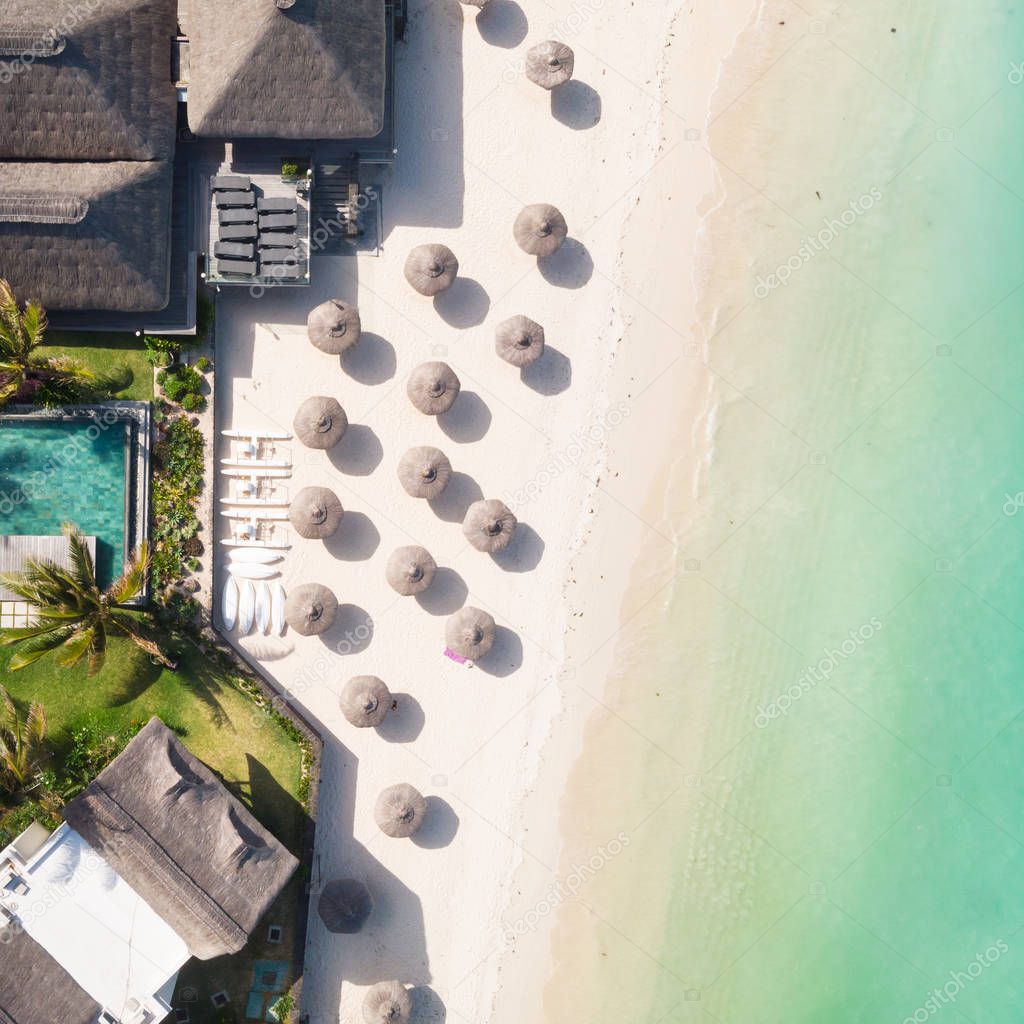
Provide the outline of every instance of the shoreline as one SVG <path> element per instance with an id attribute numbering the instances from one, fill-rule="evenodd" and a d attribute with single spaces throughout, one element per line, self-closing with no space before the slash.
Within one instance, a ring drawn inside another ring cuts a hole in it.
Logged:
<path id="1" fill-rule="evenodd" d="M 705 444 L 700 430 L 708 415 L 709 392 L 699 368 L 703 345 L 696 319 L 700 269 L 696 259 L 705 222 L 721 198 L 720 181 L 702 143 L 721 80 L 722 64 L 757 13 L 756 0 L 738 0 L 728 11 L 686 24 L 687 10 L 674 8 L 663 35 L 656 139 L 649 152 L 652 202 L 642 186 L 624 223 L 617 265 L 626 325 L 609 378 L 605 410 L 626 410 L 607 440 L 603 488 L 590 495 L 599 507 L 586 521 L 587 538 L 574 553 L 562 600 L 575 627 L 567 642 L 567 662 L 559 680 L 564 705 L 553 732 L 545 744 L 536 785 L 523 814 L 523 830 L 544 849 L 558 849 L 558 877 L 554 884 L 536 864 L 519 868 L 508 914 L 515 925 L 530 927 L 504 960 L 502 982 L 516 993 L 506 1006 L 498 999 L 493 1024 L 509 1024 L 526 1009 L 531 1019 L 559 1020 L 596 990 L 611 950 L 595 934 L 601 924 L 610 924 L 601 909 L 587 903 L 587 884 L 616 858 L 628 862 L 629 831 L 595 826 L 603 810 L 593 791 L 595 761 L 617 760 L 607 748 L 629 730 L 615 707 L 628 696 L 629 650 L 643 611 L 668 602 L 677 572 L 679 513 L 691 507 Z M 693 238 L 694 254 L 688 290 L 678 286 L 684 263 L 666 261 L 653 276 L 650 239 Z M 671 444 L 651 446 L 650 439 L 664 432 L 666 410 L 680 437 Z M 639 513 L 628 512 L 638 494 L 647 495 Z M 665 217 L 664 197 L 679 200 Z M 599 967 L 587 986 L 585 965 Z M 668 309 L 662 297 L 675 294 Z M 535 983 L 547 980 L 543 994 Z"/>

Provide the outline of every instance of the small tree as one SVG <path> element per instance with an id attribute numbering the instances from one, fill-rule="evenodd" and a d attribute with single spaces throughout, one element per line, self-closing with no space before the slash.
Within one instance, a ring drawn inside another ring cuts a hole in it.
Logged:
<path id="1" fill-rule="evenodd" d="M 0 788 L 11 795 L 18 795 L 30 788 L 31 781 L 40 767 L 47 727 L 46 715 L 42 705 L 35 703 L 30 704 L 27 715 L 23 717 L 6 689 L 0 686 Z"/>

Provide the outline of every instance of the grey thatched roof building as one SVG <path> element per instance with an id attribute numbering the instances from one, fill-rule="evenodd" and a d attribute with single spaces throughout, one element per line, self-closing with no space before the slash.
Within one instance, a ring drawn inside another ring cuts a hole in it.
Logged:
<path id="1" fill-rule="evenodd" d="M 297 861 L 228 791 L 208 767 L 191 754 L 159 719 L 153 718 L 88 788 L 65 807 L 64 818 L 185 942 L 191 955 L 205 959 L 239 951 L 296 869 Z"/>
<path id="2" fill-rule="evenodd" d="M 236 0 L 228 8 L 202 0 L 181 0 L 179 15 L 182 29 L 189 38 L 190 66 L 188 93 L 188 118 L 191 131 L 200 137 L 227 138 L 335 139 L 373 138 L 385 127 L 386 43 L 385 0 L 299 0 L 287 9 L 269 0 Z"/>
<path id="3" fill-rule="evenodd" d="M 52 1024 L 56 1021 L 66 1024 L 95 1024 L 102 1009 L 50 954 L 20 927 L 12 927 L 5 933 L 0 972 L 0 1023 L 5 1024 Z M 0 916 L 0 929 L 5 924 Z"/>
<path id="4" fill-rule="evenodd" d="M 0 251 L 4 252 L 0 273 L 9 280 L 18 297 L 37 299 L 46 307 L 65 310 L 98 309 L 128 312 L 161 310 L 168 302 L 169 282 L 171 165 L 164 161 L 143 162 L 128 161 L 104 163 L 0 162 Z"/>
<path id="5" fill-rule="evenodd" d="M 171 41 L 176 33 L 176 0 L 6 0 L 0 21 L 0 155 L 4 159 L 129 160 L 169 159 L 173 154 L 176 125 L 176 93 L 171 77 Z"/>

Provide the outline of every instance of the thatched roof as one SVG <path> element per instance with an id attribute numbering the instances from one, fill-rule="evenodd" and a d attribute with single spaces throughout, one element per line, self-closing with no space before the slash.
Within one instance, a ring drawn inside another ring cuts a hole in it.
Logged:
<path id="1" fill-rule="evenodd" d="M 461 385 L 458 377 L 448 364 L 440 361 L 431 361 L 418 365 L 409 376 L 407 383 L 407 393 L 413 405 L 421 412 L 428 415 L 441 415 L 449 410 L 459 394 Z"/>
<path id="2" fill-rule="evenodd" d="M 0 129 L 0 156 L 6 159 L 121 160 L 169 159 L 173 155 L 176 124 L 176 94 L 171 75 L 171 42 L 176 32 L 176 0 L 4 0 L 0 14 L 0 32 L 10 40 L 0 57 Z M 28 36 L 33 42 L 17 46 Z"/>
<path id="3" fill-rule="evenodd" d="M 344 512 L 341 502 L 333 491 L 325 487 L 311 486 L 301 489 L 292 501 L 289 510 L 289 518 L 298 533 L 303 537 L 309 539 L 322 539 L 332 536 L 337 530 L 343 518 Z"/>
<path id="4" fill-rule="evenodd" d="M 417 545 L 408 545 L 397 548 L 389 557 L 386 567 L 386 579 L 390 586 L 402 596 L 411 596 L 422 592 L 431 586 L 437 567 L 436 562 L 426 549 Z"/>
<path id="5" fill-rule="evenodd" d="M 496 351 L 500 358 L 514 366 L 521 368 L 531 364 L 543 354 L 545 343 L 545 334 L 543 326 L 523 315 L 516 315 L 501 322 L 496 328 L 495 339 Z"/>
<path id="6" fill-rule="evenodd" d="M 463 522 L 463 533 L 470 544 L 479 551 L 494 553 L 504 550 L 510 543 L 517 527 L 517 519 L 508 507 L 498 499 L 485 499 L 474 502 L 468 509 Z"/>
<path id="7" fill-rule="evenodd" d="M 353 725 L 360 728 L 376 727 L 383 722 L 391 707 L 392 697 L 386 684 L 378 677 L 370 675 L 359 675 L 351 678 L 342 690 L 339 700 L 339 706 L 346 719 Z"/>
<path id="8" fill-rule="evenodd" d="M 99 308 L 124 312 L 156 311 L 168 305 L 172 165 L 160 161 L 99 163 L 0 162 L 0 250 L 4 251 L 3 273 L 19 297 L 37 299 L 50 310 L 86 310 Z"/>
<path id="9" fill-rule="evenodd" d="M 293 428 L 300 441 L 307 446 L 318 449 L 328 449 L 338 442 L 347 430 L 348 422 L 346 414 L 338 401 L 332 397 L 324 396 L 313 396 L 303 402 L 299 408 L 293 421 Z"/>
<path id="10" fill-rule="evenodd" d="M 372 912 L 374 899 L 365 884 L 355 879 L 330 880 L 324 887 L 317 902 L 317 912 L 327 929 L 335 934 L 354 934 L 359 932 Z"/>
<path id="11" fill-rule="evenodd" d="M 545 89 L 550 90 L 566 82 L 572 77 L 574 65 L 574 52 L 568 45 L 559 41 L 548 40 L 533 46 L 526 54 L 526 74 L 529 80 Z"/>
<path id="12" fill-rule="evenodd" d="M 563 215 L 557 208 L 549 204 L 542 203 L 525 206 L 517 217 L 513 229 L 514 238 L 521 249 L 530 254 L 541 257 L 552 255 L 564 242 L 568 232 L 567 224 Z"/>
<path id="13" fill-rule="evenodd" d="M 0 916 L 0 948 L 2 952 L 0 976 L 0 1024 L 52 1024 L 55 1020 L 65 1024 L 94 1024 L 102 1008 L 67 972 L 58 962 L 21 927 L 2 928 L 3 920 Z"/>
<path id="14" fill-rule="evenodd" d="M 180 22 L 190 41 L 189 126 L 197 136 L 224 138 L 351 139 L 376 137 L 384 126 L 386 60 L 385 0 L 301 0 L 283 10 L 270 0 L 234 0 L 227 6 L 203 0 L 180 0 Z"/>
<path id="15" fill-rule="evenodd" d="M 339 299 L 331 299 L 319 305 L 312 310 L 307 320 L 308 335 L 313 345 L 322 351 L 332 354 L 339 354 L 358 343 L 361 331 L 361 321 L 357 308 Z"/>
<path id="16" fill-rule="evenodd" d="M 429 297 L 436 295 L 450 287 L 457 277 L 459 266 L 458 260 L 449 247 L 436 243 L 416 245 L 409 253 L 404 266 L 404 275 L 408 283 L 420 294 Z"/>
<path id="17" fill-rule="evenodd" d="M 408 990 L 397 980 L 378 983 L 370 987 L 365 994 L 362 1006 L 362 1015 L 366 1024 L 407 1024 L 412 1014 L 412 1000 Z"/>
<path id="18" fill-rule="evenodd" d="M 408 838 L 417 832 L 421 826 L 426 813 L 426 801 L 417 789 L 408 784 L 402 783 L 388 787 L 380 793 L 375 805 L 374 816 L 379 828 L 387 835 L 394 838 Z"/>
<path id="19" fill-rule="evenodd" d="M 452 477 L 452 468 L 450 462 L 443 452 L 433 446 L 417 446 L 407 450 L 398 464 L 397 474 L 403 487 L 410 496 L 428 499 L 437 498 L 444 490 Z"/>
<path id="20" fill-rule="evenodd" d="M 205 960 L 241 950 L 259 922 L 297 868 L 297 860 L 235 799 L 207 766 L 191 754 L 159 719 L 153 718 L 94 782 L 64 808 L 63 817 L 186 943 L 191 954 Z"/>
<path id="21" fill-rule="evenodd" d="M 447 647 L 461 657 L 473 660 L 481 658 L 488 653 L 494 643 L 496 626 L 494 618 L 488 613 L 478 608 L 467 606 L 450 616 L 446 623 L 445 636 Z"/>
<path id="22" fill-rule="evenodd" d="M 330 628 L 336 618 L 338 606 L 337 598 L 330 589 L 320 584 L 312 583 L 301 585 L 295 588 L 288 594 L 285 604 L 285 617 L 289 626 L 302 636 L 318 635 Z"/>

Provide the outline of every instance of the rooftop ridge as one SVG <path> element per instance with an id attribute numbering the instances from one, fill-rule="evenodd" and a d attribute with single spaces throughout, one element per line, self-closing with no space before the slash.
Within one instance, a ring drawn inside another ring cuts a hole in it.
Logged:
<path id="1" fill-rule="evenodd" d="M 66 39 L 53 28 L 25 26 L 18 27 L 0 24 L 0 57 L 22 57 L 43 58 L 57 56 L 65 49 Z"/>
<path id="2" fill-rule="evenodd" d="M 0 194 L 0 223 L 28 223 L 77 224 L 84 220 L 89 210 L 89 203 L 87 199 L 72 195 L 57 195 L 42 193 Z"/>

